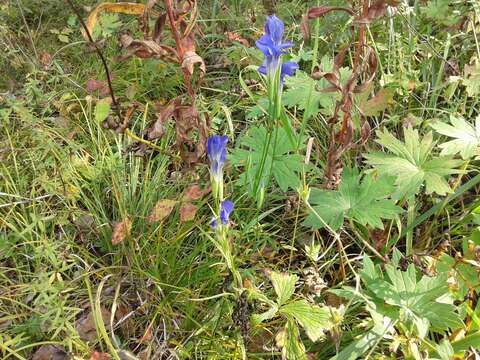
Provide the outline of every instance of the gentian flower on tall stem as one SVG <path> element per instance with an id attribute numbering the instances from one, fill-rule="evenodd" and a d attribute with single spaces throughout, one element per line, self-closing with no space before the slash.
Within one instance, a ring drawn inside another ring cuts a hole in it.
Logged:
<path id="1" fill-rule="evenodd" d="M 289 61 L 283 63 L 282 58 L 287 49 L 293 46 L 293 42 L 283 41 L 284 27 L 283 23 L 277 16 L 273 15 L 267 18 L 264 29 L 264 35 L 256 41 L 256 46 L 261 50 L 264 55 L 265 59 L 263 63 L 258 69 L 260 73 L 266 76 L 267 88 L 269 103 L 268 111 L 269 119 L 269 125 L 262 153 L 260 165 L 255 176 L 255 180 L 253 184 L 253 191 L 257 199 L 257 207 L 260 208 L 263 203 L 265 190 L 263 186 L 265 177 L 267 184 L 272 170 L 273 160 L 269 169 L 265 174 L 265 165 L 273 136 L 273 148 L 277 144 L 278 126 L 277 122 L 281 117 L 281 112 L 282 108 L 281 101 L 284 76 L 293 76 L 299 64 Z M 274 136 L 271 135 L 274 131 Z"/>
<path id="2" fill-rule="evenodd" d="M 207 152 L 210 163 L 210 176 L 213 196 L 215 201 L 214 215 L 210 223 L 215 233 L 214 237 L 210 238 L 222 255 L 228 268 L 231 272 L 238 288 L 242 288 L 242 278 L 236 266 L 229 239 L 230 221 L 230 216 L 234 208 L 234 204 L 232 200 L 223 200 L 223 168 L 226 161 L 228 137 L 224 136 L 215 135 L 210 137 L 207 142 Z"/>

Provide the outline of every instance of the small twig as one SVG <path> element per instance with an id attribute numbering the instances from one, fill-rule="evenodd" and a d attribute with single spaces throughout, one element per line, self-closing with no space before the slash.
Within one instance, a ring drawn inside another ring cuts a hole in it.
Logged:
<path id="1" fill-rule="evenodd" d="M 35 198 L 29 199 L 31 198 L 27 198 L 24 200 L 18 201 L 0 205 L 0 208 L 4 208 L 6 207 L 24 204 L 41 200 L 55 196 L 57 195 L 53 194 L 49 194 L 47 195 L 43 195 Z"/>
<path id="2" fill-rule="evenodd" d="M 116 113 L 119 119 L 121 119 L 120 108 L 119 110 L 118 104 L 115 97 L 114 92 L 112 85 L 110 73 L 107 63 L 102 53 L 97 44 L 93 39 L 87 27 L 80 14 L 71 1 L 72 0 L 66 0 L 69 5 L 79 20 L 87 36 L 89 41 L 94 47 L 96 52 L 100 58 L 102 62 L 106 75 L 108 85 L 113 106 Z"/>
<path id="3" fill-rule="evenodd" d="M 22 5 L 21 6 L 20 0 L 17 0 L 17 4 L 19 8 L 24 24 L 26 27 L 28 33 L 29 39 L 31 43 L 36 59 L 37 62 L 39 58 L 35 44 L 33 40 L 32 34 L 25 17 Z"/>

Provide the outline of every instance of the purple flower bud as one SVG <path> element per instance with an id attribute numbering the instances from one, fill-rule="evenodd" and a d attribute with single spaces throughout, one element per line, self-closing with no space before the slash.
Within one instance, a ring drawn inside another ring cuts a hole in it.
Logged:
<path id="1" fill-rule="evenodd" d="M 225 200 L 221 202 L 220 207 L 220 213 L 219 215 L 221 224 L 225 226 L 229 224 L 229 218 L 234 209 L 234 203 L 229 200 Z M 215 230 L 218 226 L 217 218 L 213 216 L 210 222 L 210 226 Z"/>
<path id="2" fill-rule="evenodd" d="M 219 180 L 222 176 L 223 167 L 225 163 L 227 154 L 226 146 L 228 142 L 228 136 L 223 136 L 215 135 L 208 138 L 207 145 L 207 152 L 210 162 L 210 170 L 213 177 Z"/>

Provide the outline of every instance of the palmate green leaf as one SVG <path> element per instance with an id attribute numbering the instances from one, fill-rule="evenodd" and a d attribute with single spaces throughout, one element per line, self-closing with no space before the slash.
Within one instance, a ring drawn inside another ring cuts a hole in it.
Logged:
<path id="1" fill-rule="evenodd" d="M 442 149 L 441 155 L 456 155 L 458 152 L 464 160 L 471 158 L 475 155 L 479 155 L 480 137 L 480 116 L 477 117 L 475 121 L 475 127 L 470 124 L 460 117 L 451 116 L 450 121 L 451 125 L 442 122 L 438 122 L 432 125 L 432 128 L 441 134 L 455 139 L 444 143 L 438 146 Z"/>
<path id="2" fill-rule="evenodd" d="M 303 160 L 302 156 L 298 154 L 293 154 L 294 150 L 284 129 L 278 127 L 275 144 L 275 135 L 272 135 L 267 157 L 264 166 L 261 181 L 266 189 L 269 184 L 269 179 L 268 174 L 271 168 L 273 177 L 282 191 L 287 191 L 289 188 L 296 189 L 300 186 L 299 173 L 302 169 Z M 267 130 L 262 127 L 252 127 L 247 134 L 241 139 L 240 143 L 241 147 L 236 149 L 230 154 L 229 159 L 236 167 L 245 167 L 245 171 L 239 176 L 239 183 L 246 186 L 251 191 L 257 173 L 260 167 L 264 145 L 266 140 Z"/>
<path id="3" fill-rule="evenodd" d="M 459 314 L 455 312 L 455 308 L 452 304 L 438 301 L 448 293 L 447 273 L 442 274 L 434 277 L 423 276 L 418 282 L 415 266 L 411 263 L 406 271 L 402 271 L 389 264 L 385 266 L 385 271 L 388 276 L 384 279 L 378 279 L 372 282 L 369 278 L 364 282 L 368 290 L 370 290 L 376 298 L 375 302 L 380 304 L 385 303 L 391 306 L 397 307 L 400 311 L 398 316 L 401 321 L 409 321 L 413 323 L 417 329 L 418 335 L 422 338 L 426 336 L 429 329 L 432 328 L 438 331 L 446 331 L 450 329 L 457 329 L 463 326 L 461 318 Z"/>
<path id="4" fill-rule="evenodd" d="M 324 336 L 324 331 L 331 327 L 330 314 L 330 310 L 326 307 L 321 307 L 309 304 L 306 300 L 299 300 L 288 303 L 280 308 L 280 312 L 289 318 L 293 318 L 304 328 L 307 335 L 313 342 L 317 341 Z"/>
<path id="5" fill-rule="evenodd" d="M 417 130 L 407 127 L 404 131 L 405 143 L 399 140 L 387 130 L 383 131 L 377 131 L 377 142 L 391 152 L 390 154 L 375 152 L 366 155 L 367 162 L 379 170 L 381 174 L 395 176 L 397 189 L 394 198 L 399 198 L 416 194 L 419 192 L 424 183 L 427 194 L 435 193 L 439 195 L 445 195 L 452 192 L 452 191 L 445 178 L 448 175 L 459 173 L 461 171 L 454 169 L 462 163 L 460 160 L 455 160 L 447 156 L 441 156 L 437 157 L 432 154 L 434 145 L 431 132 L 427 133 L 421 140 Z"/>
<path id="6" fill-rule="evenodd" d="M 295 283 L 299 280 L 298 276 L 294 275 L 290 275 L 286 273 L 272 272 L 270 276 L 274 289 L 277 295 L 277 302 L 280 306 L 287 301 L 293 294 L 295 290 Z"/>
<path id="7" fill-rule="evenodd" d="M 403 210 L 387 198 L 394 192 L 393 179 L 384 176 L 376 180 L 372 174 L 366 175 L 362 178 L 357 169 L 346 169 L 343 173 L 342 180 L 338 191 L 315 189 L 311 190 L 309 201 L 315 211 L 332 229 L 336 230 L 342 226 L 345 217 L 358 222 L 363 225 L 367 225 L 377 228 L 383 228 L 382 219 L 393 219 Z M 304 223 L 305 225 L 317 229 L 325 226 L 315 213 L 310 213 Z"/>

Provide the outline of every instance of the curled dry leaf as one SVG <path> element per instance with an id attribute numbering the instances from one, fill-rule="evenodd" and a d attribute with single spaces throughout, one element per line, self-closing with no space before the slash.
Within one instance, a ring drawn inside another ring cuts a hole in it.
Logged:
<path id="1" fill-rule="evenodd" d="M 194 51 L 186 51 L 182 59 L 182 69 L 186 70 L 190 75 L 193 75 L 195 68 L 195 66 L 198 66 L 202 73 L 202 77 L 206 71 L 206 67 L 204 62 L 202 58 Z"/>
<path id="2" fill-rule="evenodd" d="M 97 338 L 97 333 L 95 323 L 94 315 L 92 310 L 78 320 L 76 324 L 76 329 L 81 340 L 86 341 L 95 341 Z M 104 308 L 101 308 L 101 314 L 103 323 L 105 324 L 109 323 L 111 315 L 110 311 Z"/>
<path id="3" fill-rule="evenodd" d="M 335 11 L 342 11 L 346 12 L 352 16 L 355 16 L 355 12 L 350 8 L 345 7 L 325 6 L 319 6 L 317 7 L 313 7 L 308 10 L 306 14 L 302 17 L 302 21 L 300 27 L 304 37 L 306 40 L 310 38 L 309 20 L 317 18 L 322 17 L 330 12 Z"/>
<path id="4" fill-rule="evenodd" d="M 130 218 L 126 217 L 116 224 L 114 227 L 112 235 L 112 245 L 116 245 L 124 241 L 126 237 L 130 235 L 131 228 L 132 226 L 132 222 Z"/>
<path id="5" fill-rule="evenodd" d="M 129 58 L 133 55 L 143 59 L 150 58 L 160 59 L 166 61 L 172 62 L 176 62 L 175 54 L 176 54 L 175 50 L 165 45 L 160 44 L 152 40 L 138 40 L 134 39 L 131 35 L 127 33 L 120 34 L 120 42 L 122 46 L 126 51 L 126 53 L 115 60 L 119 61 L 123 61 Z"/>
<path id="6" fill-rule="evenodd" d="M 248 47 L 249 46 L 249 42 L 244 38 L 239 35 L 238 33 L 234 32 L 225 32 L 225 35 L 229 42 L 238 42 L 244 46 Z"/>
<path id="7" fill-rule="evenodd" d="M 175 114 L 176 126 L 176 144 L 180 151 L 182 159 L 188 163 L 193 164 L 198 162 L 205 152 L 208 135 L 208 123 L 200 118 L 199 114 L 194 104 L 188 105 L 179 105 L 176 110 Z M 195 132 L 197 133 L 195 137 Z"/>
<path id="8" fill-rule="evenodd" d="M 42 345 L 33 355 L 32 359 L 35 360 L 63 360 L 67 359 L 67 354 L 64 348 L 59 346 L 53 345 Z"/>
<path id="9" fill-rule="evenodd" d="M 169 119 L 173 116 L 176 108 L 176 100 L 169 102 L 166 106 L 162 106 L 157 108 L 157 119 L 153 125 L 147 130 L 147 135 L 149 140 L 157 139 L 162 137 L 165 133 L 165 125 Z"/>
<path id="10" fill-rule="evenodd" d="M 88 30 L 91 35 L 98 20 L 99 15 L 103 12 L 118 13 L 133 15 L 142 15 L 144 11 L 145 6 L 142 4 L 128 2 L 112 3 L 106 2 L 99 5 L 90 13 L 85 23 Z M 85 39 L 88 40 L 87 35 L 82 31 Z"/>
<path id="11" fill-rule="evenodd" d="M 147 220 L 151 223 L 162 220 L 169 216 L 177 202 L 176 200 L 167 199 L 163 199 L 158 201 L 152 210 Z"/>
<path id="12" fill-rule="evenodd" d="M 195 216 L 198 209 L 198 207 L 188 202 L 184 203 L 183 203 L 180 209 L 180 222 L 185 223 L 183 222 L 191 221 L 193 220 Z"/>

